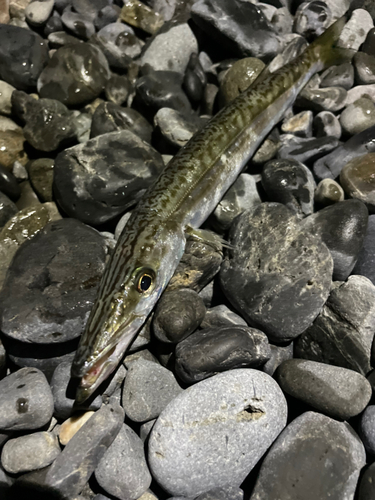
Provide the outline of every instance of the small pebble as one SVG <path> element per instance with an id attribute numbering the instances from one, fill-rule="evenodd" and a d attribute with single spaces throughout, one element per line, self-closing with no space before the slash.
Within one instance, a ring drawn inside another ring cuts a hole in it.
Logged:
<path id="1" fill-rule="evenodd" d="M 301 3 L 297 9 L 294 19 L 293 31 L 303 36 L 307 39 L 315 38 L 324 32 L 331 23 L 332 16 L 331 11 L 327 4 L 325 2 L 318 0 L 309 1 Z"/>
<path id="2" fill-rule="evenodd" d="M 321 81 L 320 85 L 322 88 L 329 87 L 342 87 L 346 90 L 351 89 L 354 83 L 354 69 L 351 63 L 344 63 L 337 66 L 332 66 L 323 72 L 321 76 Z"/>
<path id="3" fill-rule="evenodd" d="M 59 441 L 64 447 L 70 440 L 78 431 L 95 413 L 94 411 L 87 411 L 87 412 L 76 414 L 64 421 L 60 427 L 59 432 Z"/>
<path id="4" fill-rule="evenodd" d="M 316 203 L 325 206 L 331 205 L 339 202 L 344 201 L 344 192 L 341 186 L 337 182 L 332 179 L 322 179 L 319 183 L 316 189 L 314 198 Z"/>
<path id="5" fill-rule="evenodd" d="M 11 107 L 11 98 L 12 94 L 15 89 L 15 87 L 4 81 L 0 81 L 0 114 L 5 115 L 10 115 L 12 110 Z"/>
<path id="6" fill-rule="evenodd" d="M 282 124 L 281 129 L 283 133 L 291 133 L 303 137 L 312 137 L 312 131 L 313 115 L 312 111 L 303 111 L 288 119 L 284 120 Z"/>
<path id="7" fill-rule="evenodd" d="M 375 56 L 371 55 L 364 52 L 357 52 L 353 59 L 356 77 L 356 82 L 360 85 L 375 84 Z"/>
<path id="8" fill-rule="evenodd" d="M 371 213 L 375 213 L 375 153 L 368 153 L 368 154 L 355 158 L 346 163 L 340 174 L 340 181 L 341 185 L 348 196 L 358 199 L 364 202 Z"/>
<path id="9" fill-rule="evenodd" d="M 374 24 L 371 15 L 366 10 L 362 9 L 355 9 L 352 14 L 350 20 L 346 24 L 343 29 L 340 36 L 337 46 L 342 48 L 349 49 L 358 50 L 361 45 L 365 40 L 366 36 L 370 29 L 374 27 Z"/>
<path id="10" fill-rule="evenodd" d="M 367 129 L 373 125 L 375 125 L 375 106 L 371 99 L 364 97 L 362 97 L 346 107 L 341 113 L 340 120 L 341 125 L 344 132 L 349 135 L 355 135 Z"/>
<path id="11" fill-rule="evenodd" d="M 330 111 L 322 111 L 315 116 L 313 122 L 313 126 L 315 133 L 316 137 L 334 137 L 340 139 L 342 131 L 339 119 Z"/>

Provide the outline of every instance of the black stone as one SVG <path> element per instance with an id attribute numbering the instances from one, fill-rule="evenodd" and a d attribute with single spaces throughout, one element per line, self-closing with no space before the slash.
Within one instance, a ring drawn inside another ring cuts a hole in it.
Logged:
<path id="1" fill-rule="evenodd" d="M 334 265 L 333 275 L 333 279 L 339 281 L 345 281 L 352 271 L 356 262 L 364 241 L 368 220 L 368 211 L 364 203 L 358 200 L 353 199 L 340 202 L 324 208 L 308 217 L 301 222 L 301 226 L 308 230 L 316 236 L 320 236 L 329 249 L 331 253 Z"/>
<path id="2" fill-rule="evenodd" d="M 81 334 L 93 303 L 104 266 L 106 255 L 105 239 L 93 229 L 73 219 L 62 219 L 48 224 L 37 234 L 20 247 L 13 259 L 3 286 L 0 299 L 1 331 L 8 336 L 24 342 L 42 343 L 43 344 L 64 342 L 77 337 Z"/>
<path id="3" fill-rule="evenodd" d="M 15 201 L 20 197 L 21 191 L 17 180 L 15 176 L 7 169 L 0 163 L 0 191 L 12 200 Z"/>
<path id="4" fill-rule="evenodd" d="M 365 469 L 363 474 L 360 479 L 359 483 L 358 494 L 358 500 L 373 500 L 375 497 L 375 463 L 373 463 Z"/>
<path id="5" fill-rule="evenodd" d="M 353 274 L 361 275 L 366 277 L 371 280 L 374 285 L 375 283 L 375 215 L 370 215 L 368 219 L 368 224 L 366 234 L 364 239 L 362 248 L 359 253 L 357 261 L 353 270 Z"/>
<path id="6" fill-rule="evenodd" d="M 54 171 L 54 192 L 58 203 L 67 214 L 89 224 L 98 225 L 110 220 L 122 213 L 140 199 L 149 185 L 153 183 L 164 167 L 163 161 L 160 154 L 130 130 L 122 130 L 101 135 L 85 143 L 73 147 L 62 152 L 56 157 Z"/>
<path id="7" fill-rule="evenodd" d="M 283 205 L 275 203 L 263 203 L 253 210 L 242 214 L 234 221 L 230 233 L 230 241 L 234 248 L 223 263 L 220 275 L 221 283 L 225 295 L 250 325 L 262 330 L 272 339 L 280 341 L 290 340 L 301 334 L 313 321 L 319 313 L 329 294 L 333 264 L 329 251 L 319 237 L 314 236 L 299 226 L 293 214 Z"/>
<path id="8" fill-rule="evenodd" d="M 48 63 L 48 50 L 47 45 L 38 34 L 28 29 L 10 25 L 0 24 L 0 79 L 5 81 L 20 90 L 34 90 L 39 76 L 43 68 Z"/>
<path id="9" fill-rule="evenodd" d="M 211 376 L 218 372 L 244 367 L 257 368 L 266 362 L 271 356 L 269 344 L 266 335 L 257 329 L 241 326 L 225 326 L 220 328 L 205 329 L 195 332 L 177 345 L 175 352 L 175 370 L 180 379 L 187 383 L 196 382 Z"/>
<path id="10" fill-rule="evenodd" d="M 61 18 L 57 11 L 54 11 L 53 15 L 49 17 L 44 27 L 44 34 L 47 38 L 51 33 L 62 31 L 63 29 Z"/>
<path id="11" fill-rule="evenodd" d="M 190 57 L 189 62 L 185 71 L 183 82 L 183 88 L 190 100 L 194 103 L 198 102 L 202 99 L 205 87 L 207 83 L 207 77 L 201 65 L 197 54 L 192 54 Z"/>
<path id="12" fill-rule="evenodd" d="M 303 163 L 313 162 L 322 156 L 336 148 L 339 143 L 338 139 L 335 137 L 304 138 L 302 138 L 295 136 L 290 136 L 287 141 L 284 140 L 278 152 L 278 157 L 282 159 L 293 159 Z"/>

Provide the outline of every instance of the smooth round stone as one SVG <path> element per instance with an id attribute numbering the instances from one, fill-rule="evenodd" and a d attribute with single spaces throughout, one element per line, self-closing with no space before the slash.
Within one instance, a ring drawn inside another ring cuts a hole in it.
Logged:
<path id="1" fill-rule="evenodd" d="M 328 111 L 335 112 L 341 110 L 347 103 L 347 91 L 341 87 L 328 87 L 324 88 L 304 88 L 297 99 L 297 103 L 302 107 L 316 111 Z"/>
<path id="2" fill-rule="evenodd" d="M 283 121 L 281 128 L 282 132 L 296 134 L 294 135 L 305 137 L 312 137 L 312 131 L 313 115 L 312 111 L 303 111 Z"/>
<path id="3" fill-rule="evenodd" d="M 270 201 L 276 201 L 285 205 L 300 218 L 312 213 L 313 209 L 315 182 L 311 172 L 307 167 L 298 161 L 285 159 L 286 160 L 272 160 L 265 165 L 262 172 L 262 185 Z"/>
<path id="4" fill-rule="evenodd" d="M 374 334 L 371 326 L 375 320 L 375 287 L 365 276 L 351 275 L 345 283 L 336 282 L 325 305 L 313 324 L 295 341 L 295 357 L 307 359 L 350 369 L 366 375 L 372 370 L 371 361 L 371 350 Z"/>
<path id="5" fill-rule="evenodd" d="M 332 15 L 331 10 L 325 2 L 318 0 L 314 0 L 309 2 L 302 2 L 297 9 L 294 19 L 293 31 L 303 36 L 307 39 L 310 39 L 318 36 L 324 32 L 331 23 Z"/>
<path id="6" fill-rule="evenodd" d="M 188 64 L 185 71 L 183 82 L 183 88 L 189 98 L 192 102 L 199 103 L 202 99 L 204 95 L 206 84 L 207 86 L 207 77 L 199 58 L 197 54 L 194 53 L 190 56 Z"/>
<path id="7" fill-rule="evenodd" d="M 336 419 L 347 420 L 361 413 L 366 407 L 372 395 L 371 385 L 363 375 L 348 369 L 308 360 L 291 359 L 284 362 L 278 367 L 275 378 L 284 392 L 311 406 L 318 411 Z"/>
<path id="8" fill-rule="evenodd" d="M 132 90 L 130 81 L 128 77 L 123 75 L 119 75 L 113 74 L 111 78 L 108 81 L 104 90 L 107 101 L 109 101 L 120 106 L 125 104 Z M 131 108 L 123 108 L 129 110 L 133 108 Z"/>
<path id="9" fill-rule="evenodd" d="M 357 51 L 364 41 L 369 30 L 374 27 L 374 23 L 370 14 L 367 10 L 360 8 L 354 10 L 349 21 L 345 25 L 341 33 L 337 46 L 347 49 L 351 49 Z"/>
<path id="10" fill-rule="evenodd" d="M 62 445 L 65 446 L 79 430 L 95 413 L 94 411 L 87 411 L 82 413 L 80 412 L 69 418 L 62 423 L 59 430 L 59 440 Z"/>
<path id="11" fill-rule="evenodd" d="M 0 229 L 2 229 L 5 225 L 18 211 L 18 209 L 16 205 L 2 192 L 0 192 Z"/>
<path id="12" fill-rule="evenodd" d="M 65 10 L 61 17 L 62 22 L 64 26 L 78 37 L 87 40 L 93 35 L 95 34 L 95 28 L 93 23 L 88 15 L 73 12 L 68 10 Z"/>
<path id="13" fill-rule="evenodd" d="M 101 487 L 108 493 L 121 500 L 137 499 L 147 490 L 151 483 L 151 476 L 146 462 L 143 442 L 131 428 L 123 424 L 120 430 L 112 444 L 105 453 L 95 470 L 95 477 Z"/>
<path id="14" fill-rule="evenodd" d="M 367 129 L 375 124 L 375 106 L 371 99 L 363 97 L 353 103 L 348 105 L 341 114 L 340 118 L 340 122 L 344 132 L 350 135 L 355 135 Z"/>
<path id="15" fill-rule="evenodd" d="M 220 374 L 196 384 L 173 400 L 161 414 L 153 427 L 149 441 L 149 463 L 153 476 L 168 493 L 175 496 L 182 495 L 194 497 L 215 487 L 240 484 L 264 454 L 286 424 L 287 407 L 285 399 L 279 387 L 271 377 L 259 371 L 251 369 L 237 369 Z M 171 434 L 171 425 L 174 430 Z"/>
<path id="16" fill-rule="evenodd" d="M 128 0 L 123 6 L 121 12 L 121 18 L 124 22 L 142 30 L 152 35 L 156 34 L 163 24 L 164 22 L 162 16 L 143 3 L 136 0 Z"/>
<path id="17" fill-rule="evenodd" d="M 225 74 L 220 86 L 220 99 L 222 107 L 228 104 L 235 99 L 238 95 L 249 87 L 256 79 L 265 67 L 264 62 L 257 58 L 253 57 L 248 57 L 239 60 L 234 63 Z"/>
<path id="18" fill-rule="evenodd" d="M 308 230 L 317 237 L 320 236 L 330 251 L 334 264 L 333 275 L 333 279 L 339 281 L 345 281 L 353 269 L 362 246 L 366 232 L 368 220 L 368 212 L 365 205 L 358 200 L 346 200 L 324 208 L 308 217 L 301 222 L 302 227 Z"/>
<path id="19" fill-rule="evenodd" d="M 337 182 L 332 179 L 322 179 L 319 183 L 315 191 L 315 202 L 320 205 L 327 206 L 343 201 L 345 196 L 342 188 Z"/>
<path id="20" fill-rule="evenodd" d="M 52 201 L 53 197 L 52 189 L 53 179 L 54 160 L 49 158 L 40 158 L 31 162 L 28 167 L 30 177 L 30 181 L 33 187 L 41 201 L 46 202 Z"/>
<path id="21" fill-rule="evenodd" d="M 251 500 L 281 499 L 295 499 L 314 500 L 326 498 L 328 490 L 333 500 L 353 499 L 360 471 L 366 462 L 365 451 L 360 440 L 350 425 L 345 422 L 339 422 L 316 412 L 307 412 L 294 419 L 277 439 L 271 448 L 262 464 L 255 487 L 251 496 Z M 284 478 L 275 482 L 275 477 Z"/>
<path id="22" fill-rule="evenodd" d="M 68 215 L 90 224 L 99 225 L 114 218 L 136 203 L 144 194 L 146 189 L 154 182 L 165 166 L 159 153 L 130 130 L 122 130 L 101 135 L 86 142 L 65 150 L 56 156 L 54 171 L 54 193 L 58 203 Z"/>
<path id="23" fill-rule="evenodd" d="M 240 175 L 234 183 L 225 194 L 217 206 L 211 217 L 214 222 L 214 224 L 222 230 L 228 230 L 230 227 L 233 221 L 238 215 L 246 210 L 251 210 L 261 203 L 261 200 L 257 189 L 255 177 L 246 173 Z"/>
<path id="24" fill-rule="evenodd" d="M 370 455 L 375 455 L 375 405 L 369 405 L 362 414 L 360 424 L 360 435 L 367 451 Z"/>
<path id="25" fill-rule="evenodd" d="M 171 25 L 167 31 L 163 30 L 156 35 L 146 46 L 141 57 L 141 65 L 148 64 L 156 71 L 174 71 L 181 74 L 184 74 L 192 54 L 198 54 L 198 45 L 196 37 L 187 22 L 175 25 Z"/>
<path id="26" fill-rule="evenodd" d="M 37 429 L 49 423 L 53 413 L 53 400 L 50 387 L 44 374 L 38 369 L 25 367 L 7 376 L 0 381 L 0 430 L 30 430 Z"/>
<path id="27" fill-rule="evenodd" d="M 277 54 L 280 48 L 280 43 L 277 35 L 272 29 L 265 16 L 259 8 L 249 2 L 243 2 L 239 0 L 228 2 L 223 1 L 217 2 L 210 0 L 204 0 L 194 4 L 191 10 L 192 17 L 195 23 L 202 29 L 219 42 L 219 44 L 233 55 L 240 57 L 251 56 L 269 60 Z"/>
<path id="28" fill-rule="evenodd" d="M 368 221 L 367 231 L 364 240 L 362 248 L 359 253 L 357 262 L 353 270 L 353 274 L 361 275 L 366 277 L 370 280 L 375 284 L 375 215 L 370 215 Z"/>
<path id="29" fill-rule="evenodd" d="M 109 0 L 73 0 L 71 3 L 75 12 L 85 15 L 92 20 L 94 20 L 97 14 L 100 10 L 112 2 Z"/>
<path id="30" fill-rule="evenodd" d="M 140 55 L 142 47 L 140 40 L 136 37 L 132 28 L 122 23 L 114 22 L 104 27 L 97 33 L 96 37 L 91 38 L 89 42 L 98 42 L 104 53 L 107 57 L 110 65 L 116 68 L 128 67 L 129 63 L 129 58 L 135 58 Z"/>
<path id="31" fill-rule="evenodd" d="M 183 114 L 176 110 L 168 108 L 161 108 L 155 115 L 154 120 L 154 124 L 159 130 L 168 143 L 179 148 L 184 146 L 190 139 L 202 126 L 206 120 L 196 116 L 197 115 L 191 115 Z"/>
<path id="32" fill-rule="evenodd" d="M 46 44 L 38 34 L 28 29 L 15 26 L 0 24 L 0 79 L 20 90 L 30 90 L 35 88 L 39 76 L 48 59 L 48 49 Z"/>
<path id="33" fill-rule="evenodd" d="M 107 5 L 98 11 L 94 20 L 95 28 L 99 31 L 103 28 L 109 24 L 116 22 L 120 15 L 121 9 L 118 5 L 112 5 Z"/>
<path id="34" fill-rule="evenodd" d="M 10 440 L 6 442 L 2 450 L 1 457 L 1 464 L 7 472 L 14 474 L 27 472 L 45 467 L 51 464 L 61 452 L 56 435 L 49 432 L 37 432 L 32 434 L 18 437 Z"/>
<path id="35" fill-rule="evenodd" d="M 358 500 L 372 500 L 375 496 L 375 463 L 373 463 L 366 468 L 359 481 L 358 496 Z"/>
<path id="36" fill-rule="evenodd" d="M 367 84 L 375 84 L 375 59 L 374 55 L 371 55 L 364 52 L 357 52 L 353 59 L 357 83 L 366 85 Z"/>
<path id="37" fill-rule="evenodd" d="M 104 238 L 96 231 L 74 219 L 68 218 L 49 223 L 30 240 L 25 242 L 14 257 L 2 289 L 1 310 L 2 332 L 12 338 L 24 342 L 43 343 L 61 343 L 78 337 L 82 332 L 88 317 L 104 267 L 107 251 Z"/>
<path id="38" fill-rule="evenodd" d="M 0 163 L 0 191 L 6 195 L 11 199 L 15 201 L 19 198 L 21 191 L 17 180 L 13 174 L 3 166 Z"/>
<path id="39" fill-rule="evenodd" d="M 15 87 L 4 81 L 0 81 L 0 114 L 6 115 L 10 115 L 12 110 L 11 107 L 11 99 L 12 93 L 15 89 Z"/>
<path id="40" fill-rule="evenodd" d="M 21 129 L 16 130 L 0 130 L 0 162 L 7 170 L 11 170 L 15 161 L 19 161 L 23 165 L 27 164 L 28 159 L 27 154 L 24 149 L 24 144 L 25 138 Z"/>
<path id="41" fill-rule="evenodd" d="M 331 87 L 342 87 L 346 90 L 351 89 L 354 83 L 354 69 L 351 63 L 345 63 L 336 66 L 332 66 L 323 72 L 321 76 L 322 79 L 320 85 L 322 88 Z"/>
<path id="42" fill-rule="evenodd" d="M 104 88 L 106 83 L 110 76 L 109 66 L 105 57 L 99 48 L 87 43 L 79 43 L 62 47 L 55 52 L 42 72 L 38 80 L 38 90 L 40 97 L 56 99 L 68 106 L 80 105 L 94 99 L 101 93 Z M 81 75 L 85 75 L 83 79 Z"/>
<path id="43" fill-rule="evenodd" d="M 225 487 L 215 488 L 198 496 L 195 500 L 243 500 L 244 496 L 244 492 L 240 488 L 233 486 Z"/>
<path id="44" fill-rule="evenodd" d="M 333 265 L 331 256 L 327 248 L 322 242 L 320 237 L 314 236 L 299 226 L 292 212 L 286 206 L 276 203 L 263 203 L 253 211 L 245 212 L 237 218 L 231 229 L 229 242 L 234 246 L 221 268 L 220 278 L 223 291 L 232 304 L 241 314 L 248 323 L 266 333 L 269 338 L 281 341 L 291 340 L 301 334 L 313 321 L 318 314 L 326 300 L 329 293 Z"/>
<path id="45" fill-rule="evenodd" d="M 63 26 L 62 24 L 61 17 L 57 11 L 55 10 L 52 15 L 49 18 L 45 24 L 44 29 L 44 34 L 48 39 L 48 37 L 51 33 L 58 32 L 63 30 Z"/>
<path id="46" fill-rule="evenodd" d="M 34 0 L 28 4 L 25 10 L 25 15 L 26 19 L 31 26 L 39 27 L 43 25 L 47 21 L 51 14 L 54 6 L 54 0 Z"/>
<path id="47" fill-rule="evenodd" d="M 241 326 L 223 326 L 200 330 L 194 333 L 177 345 L 175 352 L 175 370 L 179 378 L 185 383 L 193 383 L 213 375 L 217 372 L 246 367 L 257 368 L 266 362 L 271 356 L 268 340 L 265 334 L 257 329 Z"/>
<path id="48" fill-rule="evenodd" d="M 330 111 L 322 111 L 316 115 L 313 121 L 313 126 L 315 133 L 316 137 L 334 137 L 338 139 L 341 137 L 342 132 L 340 122 L 338 118 Z"/>
<path id="49" fill-rule="evenodd" d="M 375 212 L 375 153 L 368 153 L 368 154 L 355 158 L 346 163 L 340 174 L 340 181 L 341 185 L 348 196 L 358 199 L 364 202 L 368 208 L 370 213 Z"/>
<path id="50" fill-rule="evenodd" d="M 206 311 L 202 298 L 194 290 L 188 289 L 180 289 L 166 292 L 158 302 L 153 320 L 153 331 L 156 337 L 163 342 L 172 343 L 177 343 L 184 339 L 196 330 L 204 319 Z"/>
<path id="51" fill-rule="evenodd" d="M 124 130 L 129 130 L 135 134 L 141 139 L 149 143 L 151 142 L 152 127 L 142 115 L 132 108 L 126 108 L 110 102 L 102 102 L 96 109 L 93 115 L 92 120 L 90 138 L 93 138 L 106 133 Z"/>
<path id="52" fill-rule="evenodd" d="M 142 359 L 138 359 L 130 364 L 125 380 L 122 395 L 122 404 L 128 417 L 135 422 L 143 422 L 157 418 L 170 402 L 178 396 L 182 391 L 172 372 L 160 365 L 156 363 Z"/>

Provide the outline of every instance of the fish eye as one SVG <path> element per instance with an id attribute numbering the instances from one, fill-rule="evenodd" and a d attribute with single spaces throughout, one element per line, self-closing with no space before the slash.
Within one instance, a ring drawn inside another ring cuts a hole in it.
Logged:
<path id="1" fill-rule="evenodd" d="M 137 279 L 137 291 L 140 293 L 144 293 L 149 291 L 152 287 L 154 280 L 154 276 L 152 272 L 148 271 L 142 271 Z"/>

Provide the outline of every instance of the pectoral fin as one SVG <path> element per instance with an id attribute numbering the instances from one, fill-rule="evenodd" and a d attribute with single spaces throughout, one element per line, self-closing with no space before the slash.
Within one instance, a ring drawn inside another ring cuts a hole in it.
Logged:
<path id="1" fill-rule="evenodd" d="M 217 251 L 222 251 L 222 247 L 233 249 L 235 248 L 228 242 L 216 234 L 208 230 L 191 228 L 191 226 L 186 226 L 185 230 L 186 236 L 209 245 Z"/>

